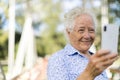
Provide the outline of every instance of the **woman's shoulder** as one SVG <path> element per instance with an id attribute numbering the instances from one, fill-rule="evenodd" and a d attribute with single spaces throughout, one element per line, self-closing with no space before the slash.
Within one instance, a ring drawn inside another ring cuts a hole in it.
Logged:
<path id="1" fill-rule="evenodd" d="M 62 61 L 60 60 L 64 59 L 64 50 L 60 50 L 54 53 L 50 56 L 49 61 L 55 62 L 56 61 Z"/>

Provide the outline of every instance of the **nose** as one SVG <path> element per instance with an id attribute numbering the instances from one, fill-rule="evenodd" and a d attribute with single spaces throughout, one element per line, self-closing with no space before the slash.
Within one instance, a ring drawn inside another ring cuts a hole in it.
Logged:
<path id="1" fill-rule="evenodd" d="M 90 38 L 90 34 L 87 30 L 84 34 L 84 38 L 89 39 Z"/>

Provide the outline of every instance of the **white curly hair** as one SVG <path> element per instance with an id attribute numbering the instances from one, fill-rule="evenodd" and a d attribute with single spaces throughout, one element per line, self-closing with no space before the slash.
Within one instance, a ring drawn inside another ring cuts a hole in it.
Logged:
<path id="1" fill-rule="evenodd" d="M 95 29 L 96 31 L 96 26 L 95 28 L 96 24 L 96 18 L 95 18 L 93 13 L 90 13 L 92 12 L 88 9 L 80 8 L 81 7 L 76 7 L 72 9 L 66 13 L 65 12 L 64 19 L 64 23 L 65 29 L 64 27 L 65 36 L 67 40 L 68 43 L 69 41 L 68 35 L 66 30 L 70 31 L 71 33 L 72 29 L 73 31 L 74 25 L 75 18 L 83 14 L 87 14 L 91 16 L 93 20 Z"/>

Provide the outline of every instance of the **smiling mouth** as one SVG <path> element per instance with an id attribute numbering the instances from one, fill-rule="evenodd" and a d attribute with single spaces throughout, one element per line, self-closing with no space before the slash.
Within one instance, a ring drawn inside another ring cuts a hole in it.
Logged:
<path id="1" fill-rule="evenodd" d="M 90 45 L 91 43 L 91 41 L 80 41 L 84 44 Z"/>
<path id="2" fill-rule="evenodd" d="M 91 40 L 87 41 L 80 41 L 83 42 L 91 42 Z"/>

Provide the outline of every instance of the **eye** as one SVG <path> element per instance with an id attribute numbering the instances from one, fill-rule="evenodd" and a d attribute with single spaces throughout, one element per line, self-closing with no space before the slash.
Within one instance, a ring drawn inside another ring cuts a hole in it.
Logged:
<path id="1" fill-rule="evenodd" d="M 89 31 L 90 33 L 94 33 L 96 31 L 94 29 L 90 29 Z"/>
<path id="2" fill-rule="evenodd" d="M 84 33 L 85 29 L 79 29 L 78 32 L 80 33 Z"/>

